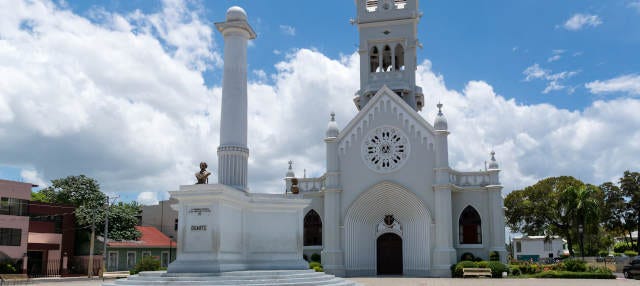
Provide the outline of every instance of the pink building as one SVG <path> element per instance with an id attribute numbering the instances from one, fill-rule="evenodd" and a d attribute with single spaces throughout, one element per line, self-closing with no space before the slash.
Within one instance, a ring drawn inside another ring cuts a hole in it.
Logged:
<path id="1" fill-rule="evenodd" d="M 30 183 L 17 182 L 0 179 L 0 257 L 2 253 L 14 259 L 21 259 L 27 252 L 29 225 L 29 217 L 28 208 L 32 187 L 37 186 Z"/>

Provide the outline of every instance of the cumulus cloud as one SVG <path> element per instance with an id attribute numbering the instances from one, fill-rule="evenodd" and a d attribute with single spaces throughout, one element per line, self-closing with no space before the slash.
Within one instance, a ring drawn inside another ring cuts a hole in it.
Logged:
<path id="1" fill-rule="evenodd" d="M 136 201 L 141 204 L 144 205 L 157 205 L 159 201 L 157 192 L 153 192 L 145 191 L 146 192 L 141 192 L 137 197 Z"/>
<path id="2" fill-rule="evenodd" d="M 20 177 L 26 182 L 28 182 L 37 185 L 42 188 L 44 188 L 48 186 L 48 184 L 41 176 L 36 170 L 30 169 L 22 169 L 20 173 Z"/>
<path id="3" fill-rule="evenodd" d="M 594 94 L 613 93 L 617 92 L 624 93 L 631 95 L 640 95 L 640 75 L 634 74 L 624 75 L 614 78 L 607 80 L 602 81 L 598 80 L 585 84 L 585 87 L 590 90 L 590 92 Z"/>
<path id="4" fill-rule="evenodd" d="M 573 92 L 574 88 L 565 86 L 562 82 L 567 79 L 577 75 L 580 71 L 566 71 L 555 73 L 554 74 L 551 70 L 542 68 L 539 64 L 535 63 L 535 64 L 526 68 L 523 72 L 525 76 L 525 81 L 530 81 L 538 79 L 544 80 L 548 83 L 542 93 L 546 94 L 552 91 L 558 91 L 562 90 L 567 89 L 569 93 Z"/>
<path id="5" fill-rule="evenodd" d="M 291 36 L 295 36 L 296 34 L 296 30 L 294 27 L 287 25 L 279 25 L 281 32 L 285 35 Z"/>
<path id="6" fill-rule="evenodd" d="M 158 200 L 158 191 L 175 190 L 179 184 L 191 184 L 199 161 L 208 161 L 211 170 L 216 171 L 221 88 L 217 85 L 207 88 L 202 77 L 202 68 L 216 67 L 215 48 L 206 55 L 197 47 L 215 47 L 212 38 L 193 37 L 201 43 L 186 43 L 182 54 L 177 52 L 180 40 L 167 44 L 170 32 L 156 32 L 154 17 L 172 14 L 165 10 L 178 2 L 167 2 L 158 14 L 121 15 L 102 12 L 103 17 L 112 21 L 92 22 L 46 1 L 19 1 L 11 4 L 0 1 L 0 98 L 0 165 L 29 166 L 44 180 L 82 173 L 98 179 L 103 190 L 110 192 L 141 191 L 138 201 L 150 204 Z M 463 90 L 451 90 L 445 83 L 445 76 L 434 72 L 428 60 L 418 66 L 416 79 L 426 92 L 425 107 L 421 114 L 430 122 L 435 117 L 437 100 L 443 102 L 450 129 L 450 160 L 452 167 L 464 171 L 483 169 L 489 151 L 494 149 L 503 170 L 501 174 L 505 190 L 522 187 L 548 176 L 572 175 L 593 184 L 616 179 L 626 169 L 639 170 L 640 132 L 636 127 L 640 124 L 640 101 L 629 97 L 595 102 L 583 110 L 569 111 L 546 104 L 524 105 L 505 95 L 499 95 L 488 82 L 470 81 Z M 299 176 L 306 168 L 308 177 L 321 176 L 324 171 L 324 134 L 331 110 L 335 112 L 339 126 L 344 127 L 358 112 L 351 101 L 359 83 L 359 55 L 355 53 L 332 59 L 315 50 L 297 49 L 288 52 L 272 73 L 256 70 L 248 86 L 249 102 L 249 185 L 253 192 L 281 192 L 288 159 L 295 161 L 294 169 Z M 573 76 L 577 72 L 554 73 L 535 64 L 526 75 L 527 80 L 559 81 Z M 172 27 L 210 25 L 194 18 L 201 17 L 187 8 Z"/>
<path id="7" fill-rule="evenodd" d="M 597 27 L 603 23 L 601 18 L 597 15 L 577 13 L 575 14 L 564 23 L 563 26 L 566 30 L 572 31 L 576 31 L 581 29 L 585 27 Z"/>

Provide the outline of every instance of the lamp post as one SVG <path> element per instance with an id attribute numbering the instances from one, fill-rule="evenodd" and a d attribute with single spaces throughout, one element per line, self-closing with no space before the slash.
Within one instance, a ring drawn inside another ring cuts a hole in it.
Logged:
<path id="1" fill-rule="evenodd" d="M 580 237 L 580 250 L 582 258 L 583 262 L 584 260 L 584 252 L 583 241 L 583 237 L 584 229 L 582 224 L 579 224 L 578 229 Z"/>

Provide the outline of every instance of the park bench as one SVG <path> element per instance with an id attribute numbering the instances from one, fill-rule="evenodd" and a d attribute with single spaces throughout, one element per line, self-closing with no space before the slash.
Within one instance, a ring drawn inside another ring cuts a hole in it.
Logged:
<path id="1" fill-rule="evenodd" d="M 29 278 L 27 274 L 0 274 L 0 285 L 10 285 L 10 283 L 14 285 L 21 283 L 19 284 L 27 283 L 29 282 Z"/>
<path id="2" fill-rule="evenodd" d="M 472 276 L 479 277 L 492 277 L 492 273 L 490 268 L 463 268 L 463 278 L 466 277 L 474 277 Z"/>
<path id="3" fill-rule="evenodd" d="M 128 271 L 114 271 L 110 272 L 104 272 L 103 274 L 103 278 L 126 278 L 130 276 L 130 272 Z"/>

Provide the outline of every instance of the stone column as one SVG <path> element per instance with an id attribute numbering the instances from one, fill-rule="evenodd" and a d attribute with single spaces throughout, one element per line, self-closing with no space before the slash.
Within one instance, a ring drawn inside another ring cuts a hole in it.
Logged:
<path id="1" fill-rule="evenodd" d="M 331 119 L 325 140 L 326 146 L 326 166 L 327 170 L 324 193 L 323 243 L 322 258 L 324 272 L 338 276 L 345 277 L 344 254 L 341 245 L 340 236 L 341 238 L 340 216 L 341 194 L 342 190 L 339 177 L 340 173 L 339 169 L 338 148 L 337 136 L 339 131 L 335 122 L 334 114 L 332 112 Z"/>
<path id="2" fill-rule="evenodd" d="M 249 152 L 247 145 L 247 43 L 249 39 L 253 39 L 257 36 L 247 21 L 247 15 L 242 8 L 235 6 L 228 9 L 226 16 L 226 21 L 214 24 L 224 37 L 224 60 L 220 138 L 220 145 L 218 149 L 218 183 L 244 190 L 247 189 L 248 158 Z"/>
<path id="3" fill-rule="evenodd" d="M 432 268 L 432 274 L 439 276 L 450 276 L 450 265 L 456 261 L 456 252 L 453 246 L 453 241 L 452 228 L 453 224 L 452 217 L 452 204 L 451 185 L 449 181 L 448 148 L 447 136 L 450 133 L 446 130 L 436 130 L 436 158 L 435 181 L 434 189 L 435 195 L 435 219 L 436 225 L 435 234 L 435 244 Z"/>

